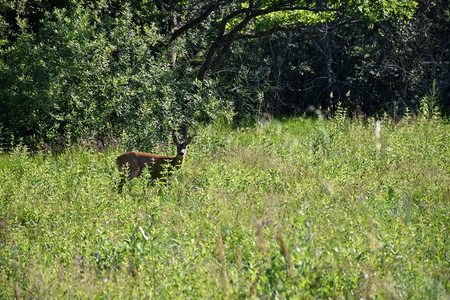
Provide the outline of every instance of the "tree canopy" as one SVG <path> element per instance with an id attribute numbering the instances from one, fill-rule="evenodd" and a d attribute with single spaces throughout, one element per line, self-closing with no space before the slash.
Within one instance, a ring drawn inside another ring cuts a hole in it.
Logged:
<path id="1" fill-rule="evenodd" d="M 60 0 L 11 1 L 1 0 L 0 5 L 0 54 L 1 58 L 0 127 L 3 139 L 23 138 L 29 143 L 54 142 L 63 136 L 64 140 L 90 135 L 98 139 L 115 136 L 132 145 L 143 144 L 152 139 L 159 139 L 184 126 L 194 126 L 198 122 L 220 119 L 236 122 L 261 112 L 280 115 L 305 112 L 312 106 L 331 112 L 338 105 L 358 114 L 392 113 L 417 110 L 424 96 L 445 112 L 449 105 L 448 18 L 449 9 L 443 0 L 417 2 L 409 0 L 295 1 L 182 1 Z"/>

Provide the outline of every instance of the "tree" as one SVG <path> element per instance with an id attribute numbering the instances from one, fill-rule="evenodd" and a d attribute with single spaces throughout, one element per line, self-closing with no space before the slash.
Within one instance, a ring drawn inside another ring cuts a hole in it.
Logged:
<path id="1" fill-rule="evenodd" d="M 367 24 L 372 24 L 387 18 L 409 18 L 413 15 L 417 2 L 410 0 L 405 1 L 399 0 L 367 1 L 360 0 L 346 1 L 339 0 L 321 1 L 298 0 L 294 1 L 290 0 L 284 1 L 273 0 L 246 1 L 173 1 L 171 5 L 160 5 L 165 10 L 172 10 L 174 16 L 172 26 L 168 34 L 171 42 L 208 22 L 209 24 L 203 34 L 209 40 L 207 50 L 199 53 L 205 57 L 198 71 L 197 79 L 203 80 L 208 71 L 216 69 L 221 63 L 231 44 L 237 40 L 259 38 L 279 32 L 298 31 L 302 32 L 315 31 L 317 24 L 331 22 L 337 25 L 346 23 L 352 20 L 360 20 Z"/>
<path id="2" fill-rule="evenodd" d="M 2 0 L 0 24 L 0 130 L 3 135 L 55 139 L 62 134 L 73 138 L 93 132 L 100 138 L 110 133 L 117 135 L 131 132 L 133 143 L 144 143 L 150 135 L 159 140 L 173 128 L 180 128 L 190 122 L 210 120 L 224 114 L 229 117 L 236 113 L 243 115 L 258 108 L 282 114 L 305 110 L 310 104 L 328 106 L 341 102 L 349 108 L 373 112 L 386 108 L 389 101 L 409 107 L 417 103 L 435 79 L 443 97 L 448 96 L 448 50 L 445 0 L 428 0 L 421 3 L 415 16 L 417 2 L 410 0 L 296 0 L 254 0 L 212 1 L 192 0 L 148 1 L 102 0 L 93 2 L 86 0 L 40 0 L 23 2 Z"/>

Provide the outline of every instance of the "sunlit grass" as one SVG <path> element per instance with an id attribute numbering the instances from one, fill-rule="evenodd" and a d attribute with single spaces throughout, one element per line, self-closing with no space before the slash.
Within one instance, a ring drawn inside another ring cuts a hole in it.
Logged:
<path id="1" fill-rule="evenodd" d="M 263 297 L 372 298 L 446 298 L 449 293 L 449 223 L 450 173 L 449 124 L 441 120 L 418 120 L 395 124 L 387 120 L 381 121 L 379 139 L 375 135 L 376 123 L 372 120 L 317 120 L 298 118 L 272 121 L 234 130 L 212 126 L 201 128 L 190 146 L 184 166 L 167 184 L 149 182 L 150 177 L 145 175 L 128 183 L 120 195 L 113 190 L 119 179 L 114 160 L 121 150 L 110 149 L 102 153 L 75 146 L 58 155 L 28 153 L 25 148 L 0 155 L 0 298 L 13 298 L 15 294 L 27 298 L 115 298 L 175 297 L 210 298 Z"/>

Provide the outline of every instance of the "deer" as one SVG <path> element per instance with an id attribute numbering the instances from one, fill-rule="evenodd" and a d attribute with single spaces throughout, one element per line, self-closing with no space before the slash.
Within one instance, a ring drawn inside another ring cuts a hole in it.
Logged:
<path id="1" fill-rule="evenodd" d="M 191 141 L 194 136 L 189 136 L 182 144 L 175 135 L 173 135 L 173 141 L 177 148 L 177 152 L 175 156 L 169 156 L 140 152 L 131 151 L 120 155 L 117 157 L 116 162 L 120 173 L 121 179 L 118 188 L 119 194 L 122 190 L 123 186 L 127 180 L 129 181 L 139 176 L 145 168 L 149 168 L 151 177 L 153 180 L 160 179 L 165 174 L 169 174 L 181 168 L 187 151 L 187 147 L 191 142 Z"/>

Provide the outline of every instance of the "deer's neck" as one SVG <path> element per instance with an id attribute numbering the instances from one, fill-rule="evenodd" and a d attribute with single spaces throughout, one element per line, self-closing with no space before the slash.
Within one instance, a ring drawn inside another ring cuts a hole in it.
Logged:
<path id="1" fill-rule="evenodd" d="M 175 156 L 172 161 L 172 163 L 171 163 L 174 168 L 180 168 L 183 163 L 184 159 L 184 157 L 176 156 Z"/>

